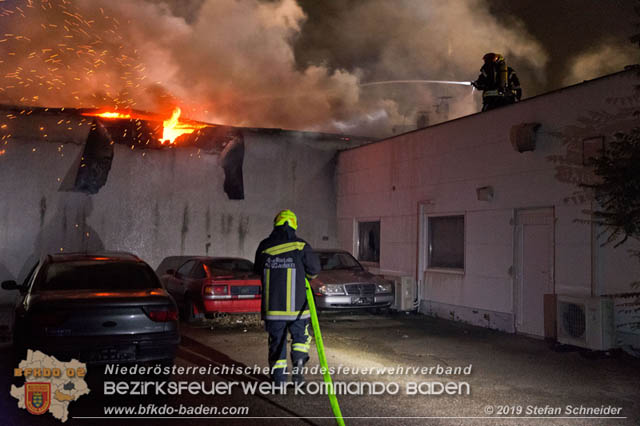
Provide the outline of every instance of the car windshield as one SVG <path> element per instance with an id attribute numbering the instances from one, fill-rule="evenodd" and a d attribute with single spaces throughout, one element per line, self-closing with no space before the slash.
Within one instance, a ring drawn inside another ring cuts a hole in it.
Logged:
<path id="1" fill-rule="evenodd" d="M 253 264 L 251 261 L 243 259 L 218 259 L 205 262 L 205 263 L 209 268 L 234 272 L 253 272 Z"/>
<path id="2" fill-rule="evenodd" d="M 161 287 L 151 269 L 144 264 L 129 262 L 103 261 L 92 260 L 79 260 L 66 262 L 52 263 L 47 267 L 44 278 L 36 281 L 34 291 L 73 290 L 125 290 L 129 289 L 140 290 Z"/>
<path id="3" fill-rule="evenodd" d="M 317 253 L 320 260 L 322 270 L 330 270 L 353 269 L 362 270 L 361 266 L 354 257 L 347 253 L 341 252 L 321 252 Z"/>

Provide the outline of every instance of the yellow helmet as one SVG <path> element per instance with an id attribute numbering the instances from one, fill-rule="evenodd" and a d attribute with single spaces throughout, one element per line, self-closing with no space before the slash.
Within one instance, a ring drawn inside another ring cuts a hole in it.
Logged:
<path id="1" fill-rule="evenodd" d="M 283 225 L 286 223 L 295 230 L 297 229 L 297 218 L 295 214 L 290 210 L 286 209 L 279 212 L 274 219 L 274 227 Z"/>

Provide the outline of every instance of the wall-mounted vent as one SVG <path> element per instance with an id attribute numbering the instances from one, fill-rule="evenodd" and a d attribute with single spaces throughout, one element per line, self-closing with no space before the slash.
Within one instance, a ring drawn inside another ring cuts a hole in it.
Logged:
<path id="1" fill-rule="evenodd" d="M 540 123 L 524 123 L 512 126 L 510 133 L 510 138 L 513 148 L 518 152 L 534 151 L 536 147 L 536 139 L 537 131 L 540 126 Z"/>
<path id="2" fill-rule="evenodd" d="M 476 188 L 477 198 L 480 201 L 492 201 L 494 197 L 494 191 L 492 186 L 483 186 L 485 187 L 480 187 Z"/>

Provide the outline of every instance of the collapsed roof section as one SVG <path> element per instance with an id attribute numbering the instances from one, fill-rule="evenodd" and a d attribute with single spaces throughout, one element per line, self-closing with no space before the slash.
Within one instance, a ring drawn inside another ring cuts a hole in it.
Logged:
<path id="1" fill-rule="evenodd" d="M 1 106 L 4 117 L 0 116 L 0 144 L 7 145 L 10 140 L 24 140 L 57 143 L 73 143 L 84 146 L 82 154 L 73 165 L 62 182 L 59 190 L 95 194 L 106 184 L 114 155 L 114 144 L 124 145 L 132 149 L 173 149 L 196 148 L 200 153 L 220 156 L 219 165 L 225 170 L 224 191 L 231 200 L 244 200 L 243 166 L 245 148 L 244 139 L 246 134 L 271 135 L 281 135 L 319 149 L 339 150 L 367 144 L 371 140 L 323 133 L 290 131 L 279 129 L 245 128 L 212 124 L 182 119 L 178 123 L 177 116 L 172 124 L 185 132 L 179 131 L 167 137 L 167 118 L 142 111 L 110 112 L 98 109 L 83 109 Z"/>

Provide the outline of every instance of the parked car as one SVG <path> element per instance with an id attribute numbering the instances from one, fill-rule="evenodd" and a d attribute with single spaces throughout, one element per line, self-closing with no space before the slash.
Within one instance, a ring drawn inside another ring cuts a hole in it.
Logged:
<path id="1" fill-rule="evenodd" d="M 211 317 L 216 313 L 251 313 L 260 312 L 261 298 L 261 279 L 253 273 L 253 263 L 247 259 L 229 257 L 177 256 L 171 256 L 161 262 L 158 271 L 173 263 L 180 264 L 176 269 L 168 268 L 160 276 L 161 281 L 169 292 L 175 299 L 183 314 L 183 318 L 188 322 L 192 322 L 203 316 Z"/>
<path id="2" fill-rule="evenodd" d="M 162 286 L 154 272 L 146 263 L 134 255 L 126 253 L 75 253 L 47 255 L 36 264 L 23 284 L 19 285 L 14 281 L 3 281 L 2 288 L 6 290 L 19 290 L 20 294 L 15 310 L 14 335 L 14 346 L 19 354 L 29 349 L 37 349 L 63 360 L 74 358 L 94 364 L 117 362 L 148 362 L 173 363 L 180 338 L 178 327 L 178 311 L 174 300 Z"/>
<path id="3" fill-rule="evenodd" d="M 394 303 L 394 283 L 370 273 L 346 250 L 331 250 L 314 250 L 320 260 L 322 269 L 317 278 L 310 282 L 315 298 L 316 305 L 320 309 L 348 309 L 371 308 L 386 308 Z"/>

